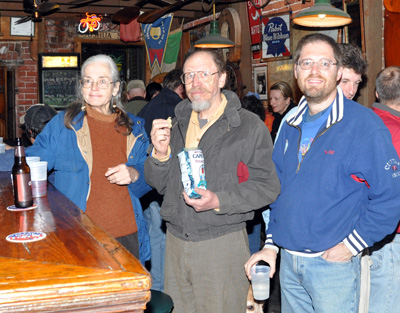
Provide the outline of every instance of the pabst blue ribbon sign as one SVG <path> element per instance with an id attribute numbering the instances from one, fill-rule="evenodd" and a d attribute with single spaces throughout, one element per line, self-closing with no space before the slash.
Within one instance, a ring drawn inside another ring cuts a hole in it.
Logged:
<path id="1" fill-rule="evenodd" d="M 285 15 L 283 16 L 268 18 L 267 17 L 262 19 L 262 58 L 281 57 L 290 56 L 290 36 L 289 19 L 289 15 Z"/>

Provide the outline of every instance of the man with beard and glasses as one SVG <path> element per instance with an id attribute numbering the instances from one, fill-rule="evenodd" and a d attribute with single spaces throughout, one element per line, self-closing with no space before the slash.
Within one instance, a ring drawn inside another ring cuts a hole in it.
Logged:
<path id="1" fill-rule="evenodd" d="M 358 312 L 360 281 L 360 253 L 394 231 L 400 216 L 400 161 L 392 144 L 390 133 L 381 120 L 369 109 L 346 98 L 337 83 L 342 73 L 342 63 L 340 50 L 334 39 L 319 33 L 302 37 L 294 54 L 294 73 L 300 88 L 304 95 L 300 101 L 296 114 L 283 125 L 273 153 L 273 159 L 282 188 L 279 198 L 272 204 L 266 233 L 267 239 L 263 250 L 253 255 L 245 265 L 246 274 L 251 278 L 250 267 L 262 259 L 271 266 L 271 278 L 275 272 L 277 252 L 281 251 L 280 275 L 282 313 L 294 312 L 298 313 L 319 312 L 331 313 L 342 312 Z"/>
<path id="2" fill-rule="evenodd" d="M 225 84 L 227 75 L 225 65 L 220 54 L 213 50 L 195 50 L 185 61 L 181 78 L 188 98 L 177 105 L 171 127 L 167 120 L 157 119 L 153 121 L 151 133 L 152 146 L 145 164 L 145 173 L 146 181 L 164 195 L 161 214 L 167 225 L 165 265 L 165 292 L 171 296 L 174 302 L 174 313 L 198 312 L 239 313 L 245 312 L 249 283 L 242 266 L 250 256 L 245 222 L 253 218 L 254 211 L 274 201 L 279 193 L 280 188 L 272 158 L 272 142 L 268 129 L 258 116 L 253 113 L 241 108 L 240 100 L 235 93 L 221 89 Z M 203 150 L 207 190 L 195 188 L 201 199 L 189 198 L 182 185 L 179 161 L 177 155 L 183 148 L 195 148 Z"/>

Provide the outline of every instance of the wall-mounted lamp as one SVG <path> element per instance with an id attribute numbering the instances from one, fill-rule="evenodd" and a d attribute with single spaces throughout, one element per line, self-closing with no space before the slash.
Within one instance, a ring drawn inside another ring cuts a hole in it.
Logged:
<path id="1" fill-rule="evenodd" d="M 338 27 L 347 25 L 352 22 L 350 15 L 343 11 L 332 6 L 329 0 L 315 0 L 315 4 L 310 8 L 304 10 L 300 12 L 294 17 L 293 22 L 299 25 L 309 27 Z"/>
<path id="2" fill-rule="evenodd" d="M 219 28 L 219 24 L 217 20 L 216 21 L 215 6 L 215 2 L 213 5 L 213 19 L 210 23 L 210 31 L 208 35 L 206 37 L 202 38 L 195 42 L 194 47 L 199 48 L 228 48 L 233 47 L 236 45 L 229 39 L 221 36 L 221 34 Z"/>

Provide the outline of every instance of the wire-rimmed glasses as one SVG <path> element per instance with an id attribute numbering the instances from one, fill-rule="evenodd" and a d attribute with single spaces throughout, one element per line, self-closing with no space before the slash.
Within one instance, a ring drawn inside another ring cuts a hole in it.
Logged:
<path id="1" fill-rule="evenodd" d="M 91 79 L 82 79 L 80 82 L 82 87 L 85 88 L 92 88 L 94 83 L 98 88 L 103 89 L 107 89 L 110 85 L 111 84 L 115 83 L 114 81 L 110 81 L 107 79 L 100 79 L 96 82 L 95 82 Z"/>
<path id="2" fill-rule="evenodd" d="M 187 72 L 182 74 L 181 77 L 180 77 L 183 84 L 189 84 L 193 82 L 195 76 L 203 83 L 207 83 L 211 82 L 212 78 L 213 75 L 219 73 L 218 71 L 212 73 L 208 71 L 197 71 L 193 72 Z"/>
<path id="3" fill-rule="evenodd" d="M 302 70 L 308 70 L 312 68 L 315 62 L 317 64 L 319 69 L 324 71 L 329 70 L 331 69 L 333 65 L 338 65 L 330 60 L 326 59 L 321 59 L 318 61 L 313 61 L 310 59 L 305 59 L 298 62 L 297 63 Z"/>

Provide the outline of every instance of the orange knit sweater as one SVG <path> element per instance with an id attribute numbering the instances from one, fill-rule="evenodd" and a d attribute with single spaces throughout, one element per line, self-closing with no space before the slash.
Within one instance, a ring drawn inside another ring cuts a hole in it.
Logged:
<path id="1" fill-rule="evenodd" d="M 106 171 L 111 167 L 127 162 L 127 137 L 117 132 L 115 128 L 115 114 L 109 115 L 104 115 L 88 107 L 87 112 L 87 118 L 89 127 L 93 153 L 93 169 L 90 177 L 91 181 L 91 188 L 88 201 L 87 200 L 86 214 L 98 225 L 115 237 L 119 237 L 131 234 L 137 231 L 137 226 L 131 200 L 127 186 L 122 186 L 110 183 L 105 176 Z"/>

